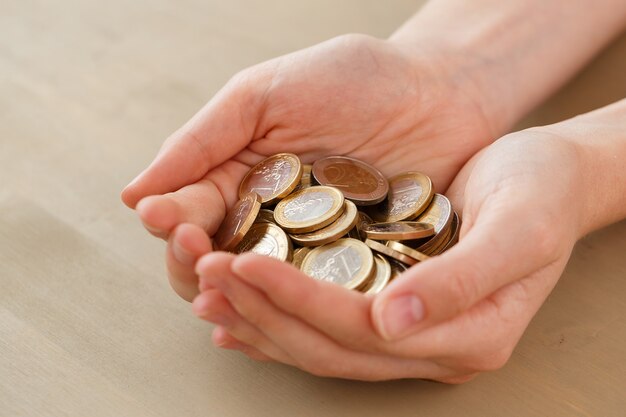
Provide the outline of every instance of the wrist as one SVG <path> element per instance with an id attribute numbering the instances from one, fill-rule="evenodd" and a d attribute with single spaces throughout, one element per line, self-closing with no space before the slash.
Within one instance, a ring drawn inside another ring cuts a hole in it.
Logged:
<path id="1" fill-rule="evenodd" d="M 499 136 L 509 131 L 525 114 L 559 88 L 616 35 L 620 33 L 626 23 L 626 2 L 619 0 L 582 1 L 574 3 L 563 0 L 548 2 L 537 0 L 502 2 L 495 0 L 480 0 L 469 2 L 458 0 L 441 0 L 429 2 L 390 37 L 390 41 L 409 48 L 439 50 L 438 54 L 446 63 L 452 78 L 462 80 L 463 87 L 481 109 L 492 128 L 493 133 Z"/>
<path id="2" fill-rule="evenodd" d="M 586 114 L 552 125 L 538 128 L 567 142 L 575 148 L 577 157 L 577 173 L 576 199 L 580 205 L 580 214 L 578 222 L 578 238 L 607 225 L 626 217 L 626 170 L 622 164 L 626 157 L 626 99 Z"/>
<path id="3" fill-rule="evenodd" d="M 419 79 L 424 79 L 422 72 L 426 69 L 439 81 L 432 85 L 432 78 L 428 79 L 430 90 L 438 89 L 446 98 L 449 104 L 461 103 L 467 111 L 473 115 L 476 124 L 484 127 L 483 131 L 487 132 L 487 138 L 481 138 L 481 142 L 488 141 L 481 146 L 492 142 L 510 130 L 517 119 L 506 122 L 501 111 L 503 107 L 497 105 L 491 101 L 490 96 L 495 94 L 496 85 L 487 86 L 486 81 L 488 77 L 477 74 L 472 68 L 477 67 L 474 63 L 475 57 L 471 54 L 443 38 L 420 42 L 414 42 L 402 37 L 391 36 L 386 42 L 400 50 L 419 72 L 415 75 Z M 490 94 L 483 93 L 488 89 L 492 90 Z"/>

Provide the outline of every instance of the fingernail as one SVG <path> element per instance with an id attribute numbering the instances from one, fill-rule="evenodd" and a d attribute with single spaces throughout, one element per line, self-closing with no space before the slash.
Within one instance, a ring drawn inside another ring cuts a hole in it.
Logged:
<path id="1" fill-rule="evenodd" d="M 186 249 L 175 239 L 173 240 L 172 248 L 173 254 L 177 261 L 184 265 L 189 266 L 193 266 L 195 262 L 197 257 L 190 252 Z"/>
<path id="2" fill-rule="evenodd" d="M 396 339 L 402 336 L 413 326 L 423 319 L 424 315 L 424 306 L 420 299 L 414 295 L 406 295 L 391 299 L 383 306 L 380 321 L 381 331 L 386 339 L 391 340 Z"/>

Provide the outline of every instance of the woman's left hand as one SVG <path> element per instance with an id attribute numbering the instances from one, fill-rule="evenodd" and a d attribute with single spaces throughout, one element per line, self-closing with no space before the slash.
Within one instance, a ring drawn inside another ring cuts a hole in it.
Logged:
<path id="1" fill-rule="evenodd" d="M 462 210 L 463 223 L 459 243 L 447 252 L 410 268 L 378 295 L 371 297 L 325 282 L 313 280 L 292 266 L 267 257 L 248 254 L 236 256 L 224 253 L 209 253 L 197 263 L 201 293 L 193 302 L 196 315 L 218 325 L 214 332 L 214 342 L 222 347 L 239 349 L 256 359 L 271 359 L 295 366 L 316 375 L 366 380 L 422 378 L 451 383 L 464 382 L 479 372 L 500 368 L 506 363 L 524 330 L 559 278 L 581 231 L 582 199 L 579 192 L 582 176 L 575 145 L 547 130 L 533 129 L 506 136 L 475 156 L 461 171 L 447 192 L 457 210 Z"/>

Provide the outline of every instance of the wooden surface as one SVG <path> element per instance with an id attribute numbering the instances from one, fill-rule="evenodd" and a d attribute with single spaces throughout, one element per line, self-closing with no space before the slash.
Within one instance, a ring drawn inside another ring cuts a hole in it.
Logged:
<path id="1" fill-rule="evenodd" d="M 262 60 L 350 31 L 386 36 L 416 8 L 415 1 L 249 0 L 122 1 L 68 0 L 61 2 L 2 0 L 0 14 L 0 416 L 417 416 L 624 416 L 626 373 L 626 221 L 598 232 L 579 243 L 564 276 L 528 330 L 507 367 L 458 387 L 412 380 L 374 384 L 318 378 L 284 366 L 254 363 L 241 355 L 212 348 L 209 326 L 193 317 L 189 307 L 168 288 L 162 263 L 163 244 L 145 234 L 133 213 L 121 205 L 118 195 L 123 185 L 150 161 L 164 138 L 187 119 L 237 70 Z M 563 91 L 526 119 L 526 124 L 551 122 L 626 96 L 626 37 L 622 37 Z"/>

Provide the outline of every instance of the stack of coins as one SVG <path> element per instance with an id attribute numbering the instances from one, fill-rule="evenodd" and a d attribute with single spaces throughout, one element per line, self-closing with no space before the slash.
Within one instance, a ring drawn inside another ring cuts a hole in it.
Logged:
<path id="1" fill-rule="evenodd" d="M 406 172 L 387 179 L 373 166 L 356 159 L 343 156 L 332 156 L 317 160 L 311 165 L 303 165 L 295 154 L 281 153 L 265 159 L 252 168 L 243 179 L 239 188 L 239 200 L 229 211 L 214 238 L 214 242 L 218 249 L 236 253 L 251 252 L 290 262 L 312 278 L 327 281 L 369 294 L 378 293 L 392 280 L 412 265 L 446 251 L 458 241 L 460 219 L 445 196 L 434 193 L 430 177 L 418 172 Z"/>

